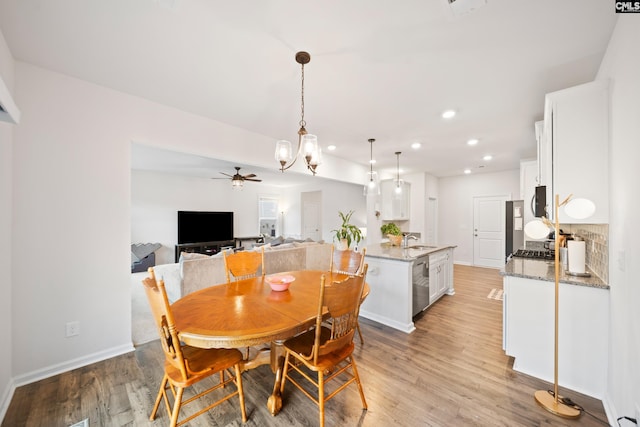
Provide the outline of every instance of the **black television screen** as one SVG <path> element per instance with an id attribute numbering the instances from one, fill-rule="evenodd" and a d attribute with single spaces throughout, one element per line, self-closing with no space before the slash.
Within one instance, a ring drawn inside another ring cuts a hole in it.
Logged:
<path id="1" fill-rule="evenodd" d="M 233 212 L 217 212 L 195 211 L 178 211 L 178 244 L 220 241 L 234 240 Z"/>

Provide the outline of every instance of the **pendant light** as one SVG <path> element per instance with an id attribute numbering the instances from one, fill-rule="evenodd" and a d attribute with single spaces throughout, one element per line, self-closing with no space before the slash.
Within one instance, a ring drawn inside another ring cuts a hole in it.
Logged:
<path id="1" fill-rule="evenodd" d="M 376 162 L 373 158 L 372 150 L 372 146 L 375 139 L 369 139 L 368 141 L 370 144 L 370 170 L 367 174 L 367 182 L 364 188 L 364 195 L 379 195 L 380 193 L 379 179 L 376 171 L 373 171 L 373 164 Z"/>
<path id="2" fill-rule="evenodd" d="M 294 158 L 294 153 L 290 142 L 286 140 L 280 140 L 276 142 L 275 158 L 280 164 L 280 170 L 283 172 L 294 165 L 301 152 L 302 152 L 308 169 L 315 175 L 317 166 L 321 163 L 321 149 L 318 147 L 316 135 L 308 134 L 305 127 L 306 123 L 304 117 L 304 65 L 310 62 L 310 54 L 302 51 L 296 53 L 295 59 L 297 63 L 301 64 L 301 119 L 299 123 L 300 127 L 298 134 L 298 145 Z"/>
<path id="3" fill-rule="evenodd" d="M 395 193 L 397 194 L 401 194 L 403 190 L 402 191 L 403 184 L 403 180 L 400 179 L 400 174 L 399 157 L 401 153 L 402 152 L 394 152 L 397 157 L 397 177 L 395 181 L 396 186 L 395 187 Z"/>

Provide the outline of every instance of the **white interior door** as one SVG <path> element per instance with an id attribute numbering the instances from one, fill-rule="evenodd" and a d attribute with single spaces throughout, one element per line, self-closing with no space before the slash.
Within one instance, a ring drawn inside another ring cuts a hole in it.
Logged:
<path id="1" fill-rule="evenodd" d="M 500 268 L 504 266 L 505 228 L 505 202 L 510 198 L 507 196 L 488 196 L 486 197 L 474 197 L 474 253 L 473 262 L 474 266 Z"/>
<path id="2" fill-rule="evenodd" d="M 321 211 L 321 192 L 319 191 L 301 193 L 302 215 L 302 239 L 310 238 L 316 241 L 322 240 Z"/>

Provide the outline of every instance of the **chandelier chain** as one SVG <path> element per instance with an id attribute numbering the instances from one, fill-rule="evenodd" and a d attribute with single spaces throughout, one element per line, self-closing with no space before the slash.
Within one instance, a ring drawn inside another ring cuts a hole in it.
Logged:
<path id="1" fill-rule="evenodd" d="M 304 119 L 304 64 L 302 64 L 301 67 L 302 71 L 301 72 L 301 119 L 299 123 L 302 128 L 306 127 L 306 123 Z"/>

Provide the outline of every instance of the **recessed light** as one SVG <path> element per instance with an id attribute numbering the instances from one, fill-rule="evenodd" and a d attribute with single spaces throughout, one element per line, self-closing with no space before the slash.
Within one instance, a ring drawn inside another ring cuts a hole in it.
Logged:
<path id="1" fill-rule="evenodd" d="M 421 143 L 417 142 L 411 144 L 411 148 L 415 149 L 419 149 L 421 147 Z"/>
<path id="2" fill-rule="evenodd" d="M 479 140 L 475 138 L 474 138 L 467 140 L 467 144 L 470 146 L 473 146 L 478 144 Z"/>
<path id="3" fill-rule="evenodd" d="M 492 160 L 492 156 L 490 155 L 485 155 L 483 158 L 483 160 L 488 161 Z"/>
<path id="4" fill-rule="evenodd" d="M 442 115 L 443 118 L 448 119 L 452 118 L 456 115 L 456 111 L 452 110 L 447 110 L 443 112 Z"/>
<path id="5" fill-rule="evenodd" d="M 336 146 L 334 145 L 329 145 L 328 147 L 327 145 L 327 149 L 328 151 L 332 151 L 336 150 Z"/>
<path id="6" fill-rule="evenodd" d="M 465 169 L 464 172 L 464 174 L 470 174 L 471 172 L 471 170 L 469 169 Z"/>

